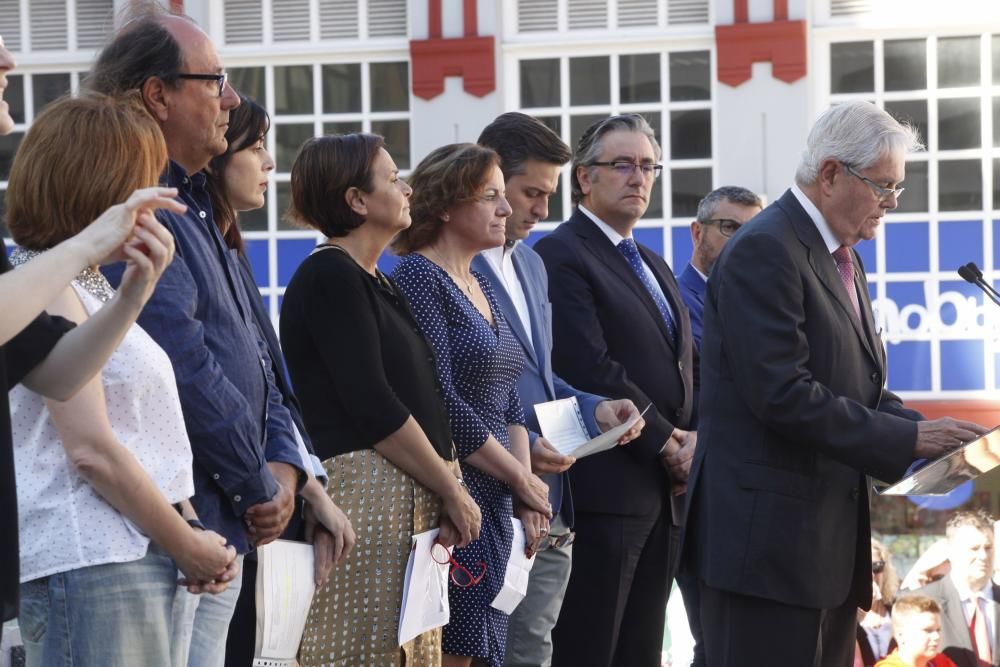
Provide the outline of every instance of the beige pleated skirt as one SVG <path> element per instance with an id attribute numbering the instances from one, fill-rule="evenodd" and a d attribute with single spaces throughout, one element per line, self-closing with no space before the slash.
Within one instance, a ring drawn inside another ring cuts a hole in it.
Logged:
<path id="1" fill-rule="evenodd" d="M 439 526 L 440 500 L 428 490 L 376 452 L 370 449 L 352 452 L 323 461 L 329 479 L 328 492 L 331 498 L 349 517 L 357 537 L 356 545 L 346 561 L 334 568 L 326 584 L 315 592 L 300 648 L 299 662 L 304 667 L 439 667 L 441 663 L 441 628 L 426 633 L 400 647 L 397 640 L 404 576 L 412 535 Z"/>

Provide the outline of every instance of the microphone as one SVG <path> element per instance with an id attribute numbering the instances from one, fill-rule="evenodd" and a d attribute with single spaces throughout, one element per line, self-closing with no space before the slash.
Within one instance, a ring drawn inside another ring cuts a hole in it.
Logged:
<path id="1" fill-rule="evenodd" d="M 977 286 L 996 304 L 1000 307 L 1000 294 L 988 282 L 984 280 L 982 272 L 974 262 L 969 262 L 958 269 L 959 275 L 968 282 Z"/>

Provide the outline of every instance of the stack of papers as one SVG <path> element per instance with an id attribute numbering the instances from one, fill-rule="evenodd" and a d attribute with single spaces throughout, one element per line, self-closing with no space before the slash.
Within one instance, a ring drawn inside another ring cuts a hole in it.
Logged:
<path id="1" fill-rule="evenodd" d="M 295 659 L 303 633 L 315 588 L 314 577 L 314 555 L 312 545 L 293 541 L 278 540 L 257 549 L 258 567 L 256 579 L 256 641 L 253 667 L 292 667 L 297 664 Z"/>

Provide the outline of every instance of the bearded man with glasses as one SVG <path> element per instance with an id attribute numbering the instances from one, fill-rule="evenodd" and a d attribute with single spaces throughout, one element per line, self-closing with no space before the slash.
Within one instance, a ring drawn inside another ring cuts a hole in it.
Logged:
<path id="1" fill-rule="evenodd" d="M 760 197 L 750 190 L 735 186 L 724 186 L 714 190 L 702 199 L 697 210 L 697 219 L 691 223 L 690 229 L 693 246 L 693 252 L 689 263 L 678 277 L 682 297 L 689 310 L 693 336 L 696 348 L 700 349 L 703 328 L 702 317 L 705 289 L 709 273 L 727 241 L 744 224 L 760 212 L 763 207 Z"/>

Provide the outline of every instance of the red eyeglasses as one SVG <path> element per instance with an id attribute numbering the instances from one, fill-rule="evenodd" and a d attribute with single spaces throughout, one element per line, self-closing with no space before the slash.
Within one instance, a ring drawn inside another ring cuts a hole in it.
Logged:
<path id="1" fill-rule="evenodd" d="M 461 588 L 468 588 L 479 584 L 486 572 L 487 568 L 487 564 L 479 560 L 476 564 L 476 568 L 481 568 L 478 576 L 473 575 L 467 568 L 455 560 L 450 550 L 438 541 L 432 545 L 431 554 L 434 561 L 441 565 L 450 565 L 450 580 L 457 586 Z"/>

